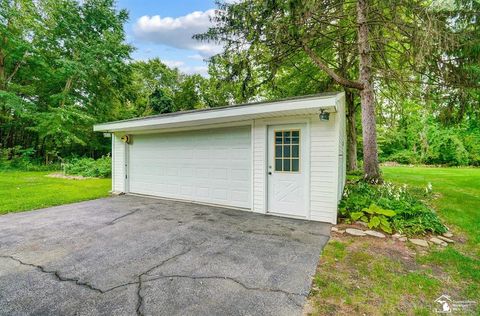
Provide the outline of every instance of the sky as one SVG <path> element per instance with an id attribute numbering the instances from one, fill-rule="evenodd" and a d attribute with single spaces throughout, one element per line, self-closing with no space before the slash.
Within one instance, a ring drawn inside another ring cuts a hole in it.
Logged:
<path id="1" fill-rule="evenodd" d="M 214 0 L 117 0 L 117 8 L 122 9 L 127 9 L 129 13 L 129 21 L 125 26 L 127 37 L 127 42 L 137 48 L 131 56 L 137 60 L 146 60 L 157 57 L 170 67 L 176 67 L 181 71 L 188 74 L 198 73 L 204 76 L 207 74 L 207 65 L 205 59 L 221 51 L 220 47 L 214 43 L 199 42 L 192 39 L 192 35 L 205 32 L 211 24 L 208 17 L 213 14 L 215 6 Z"/>

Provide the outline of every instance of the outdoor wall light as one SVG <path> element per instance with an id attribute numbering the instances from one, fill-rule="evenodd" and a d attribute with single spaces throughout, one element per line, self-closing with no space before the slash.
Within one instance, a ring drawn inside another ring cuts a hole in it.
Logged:
<path id="1" fill-rule="evenodd" d="M 321 109 L 319 115 L 319 119 L 322 121 L 329 121 L 329 117 L 330 113 L 326 112 L 324 111 L 326 110 Z"/>

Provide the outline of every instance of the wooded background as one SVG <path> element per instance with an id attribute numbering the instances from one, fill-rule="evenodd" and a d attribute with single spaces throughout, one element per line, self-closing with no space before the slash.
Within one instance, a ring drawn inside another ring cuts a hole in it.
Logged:
<path id="1" fill-rule="evenodd" d="M 134 117 L 247 102 L 261 99 L 270 100 L 329 91 L 346 91 L 348 112 L 348 169 L 358 169 L 357 161 L 393 161 L 410 164 L 480 165 L 480 2 L 473 0 L 443 1 L 390 0 L 326 1 L 297 0 L 269 1 L 253 0 L 227 4 L 218 2 L 219 11 L 214 19 L 215 25 L 208 33 L 195 36 L 199 40 L 224 43 L 224 52 L 209 59 L 209 76 L 187 75 L 168 67 L 161 60 L 133 61 L 130 56 L 134 48 L 126 44 L 124 26 L 129 13 L 117 9 L 113 0 L 87 0 L 79 2 L 72 0 L 2 0 L 0 6 L 0 165 L 23 160 L 47 165 L 77 156 L 99 157 L 109 153 L 110 141 L 91 129 L 97 123 Z"/>

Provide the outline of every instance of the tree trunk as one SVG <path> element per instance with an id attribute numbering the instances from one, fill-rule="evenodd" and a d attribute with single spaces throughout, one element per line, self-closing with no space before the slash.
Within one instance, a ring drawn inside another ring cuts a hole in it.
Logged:
<path id="1" fill-rule="evenodd" d="M 3 48 L 5 48 L 8 42 L 7 35 L 2 36 L 1 44 L 2 44 L 0 48 L 0 90 L 6 90 L 6 82 L 7 78 L 5 66 L 5 56 L 6 54 Z M 11 28 L 10 27 L 10 20 L 8 20 L 7 23 L 7 29 Z"/>
<path id="2" fill-rule="evenodd" d="M 354 171 L 358 169 L 357 162 L 357 143 L 356 120 L 356 108 L 354 100 L 354 93 L 351 91 L 346 89 L 345 91 L 347 112 L 346 114 L 347 122 L 347 171 Z"/>
<path id="3" fill-rule="evenodd" d="M 359 54 L 359 80 L 362 84 L 363 88 L 360 92 L 362 112 L 363 153 L 365 178 L 372 182 L 382 181 L 379 167 L 378 158 L 375 111 L 374 96 L 372 81 L 372 73 L 371 69 L 372 59 L 369 41 L 369 27 L 367 23 L 368 7 L 368 0 L 358 0 L 357 5 L 358 44 Z"/>
<path id="4" fill-rule="evenodd" d="M 6 82 L 5 65 L 5 57 L 2 49 L 0 47 L 0 90 L 5 90 L 6 86 Z"/>
<path id="5" fill-rule="evenodd" d="M 71 77 L 69 77 L 66 82 L 66 83 L 62 92 L 63 96 L 61 101 L 60 103 L 60 107 L 64 107 L 66 100 L 67 95 L 69 92 L 72 86 L 73 78 Z"/>

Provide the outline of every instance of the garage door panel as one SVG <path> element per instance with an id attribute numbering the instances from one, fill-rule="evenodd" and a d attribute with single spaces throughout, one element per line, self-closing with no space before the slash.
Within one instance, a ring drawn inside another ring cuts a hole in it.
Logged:
<path id="1" fill-rule="evenodd" d="M 134 135 L 134 140 L 130 148 L 130 192 L 135 193 L 152 195 L 249 208 L 251 204 L 251 145 L 250 126 L 163 134 Z"/>

